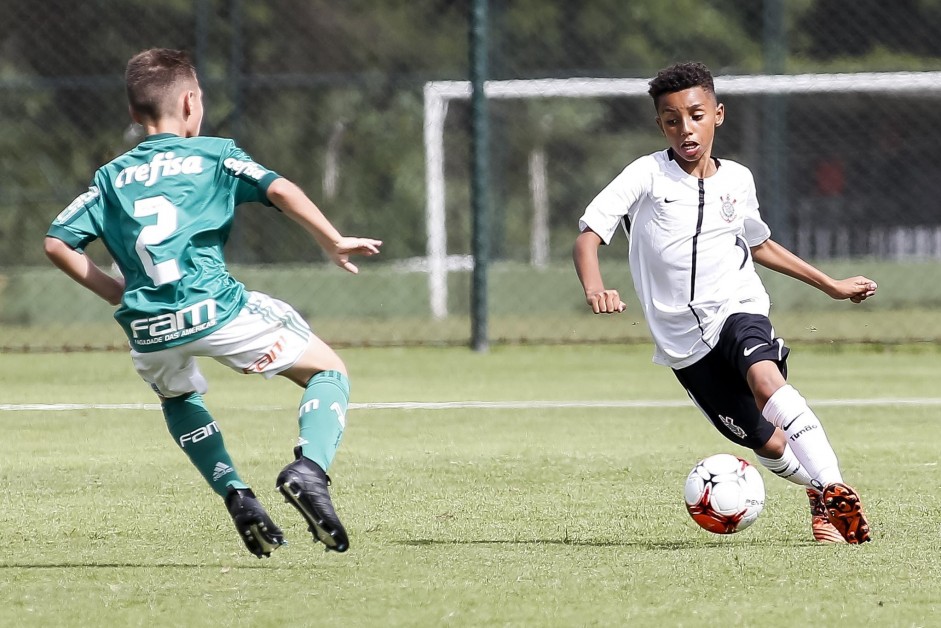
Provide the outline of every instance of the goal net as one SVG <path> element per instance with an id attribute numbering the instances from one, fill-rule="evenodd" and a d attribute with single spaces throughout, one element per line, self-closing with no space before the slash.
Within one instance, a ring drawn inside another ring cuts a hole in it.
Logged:
<path id="1" fill-rule="evenodd" d="M 918 156 L 918 112 L 922 107 L 931 121 L 941 90 L 941 72 L 895 72 L 884 73 L 718 76 L 715 80 L 717 94 L 722 102 L 738 99 L 739 131 L 732 131 L 734 151 L 718 151 L 755 169 L 763 208 L 787 200 L 786 218 L 770 221 L 785 242 L 805 256 L 864 255 L 941 257 L 941 217 L 905 218 L 905 203 L 925 203 L 925 196 L 912 191 L 921 182 L 934 182 L 941 173 L 926 166 L 901 181 L 891 173 L 905 170 L 897 166 Z M 473 261 L 466 255 L 449 255 L 448 246 L 446 157 L 445 140 L 449 103 L 470 99 L 472 86 L 467 81 L 433 81 L 424 85 L 424 141 L 426 176 L 426 260 L 431 313 L 436 319 L 448 316 L 448 272 L 472 267 Z M 652 126 L 653 113 L 647 100 L 648 79 L 572 78 L 489 81 L 483 87 L 489 100 L 578 99 L 624 99 L 646 107 L 644 122 Z M 534 219 L 532 239 L 546 239 L 546 202 L 543 153 L 534 152 L 528 164 Z M 860 171 L 847 161 L 866 157 L 858 147 L 868 145 L 876 159 L 873 171 L 885 177 L 885 184 L 869 179 L 852 191 L 846 170 Z M 931 123 L 924 127 L 935 133 L 925 150 L 935 150 L 939 136 Z M 545 255 L 537 241 L 531 245 L 534 260 Z M 622 167 L 637 155 L 618 154 Z M 800 102 L 813 102 L 813 108 L 801 107 Z M 812 169 L 801 170 L 812 161 Z"/>

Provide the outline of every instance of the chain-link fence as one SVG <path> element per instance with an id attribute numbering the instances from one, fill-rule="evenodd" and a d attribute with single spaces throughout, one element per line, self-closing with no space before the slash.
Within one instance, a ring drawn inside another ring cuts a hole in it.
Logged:
<path id="1" fill-rule="evenodd" d="M 0 351 L 125 346 L 110 309 L 53 268 L 42 255 L 42 237 L 52 218 L 88 185 L 93 171 L 139 139 L 127 121 L 122 72 L 129 55 L 152 46 L 186 48 L 194 55 L 208 108 L 203 132 L 233 137 L 260 162 L 299 182 L 344 233 L 383 238 L 383 254 L 354 277 L 327 265 L 314 243 L 287 219 L 259 205 L 241 208 L 226 254 L 234 273 L 242 282 L 293 303 L 326 340 L 338 344 L 466 343 L 470 337 L 470 111 L 467 99 L 449 99 L 441 125 L 441 161 L 428 160 L 427 84 L 467 80 L 470 0 L 382 1 L 275 0 L 47 1 L 40 5 L 0 0 L 5 18 L 0 26 Z M 880 295 L 862 306 L 837 303 L 792 280 L 765 275 L 775 306 L 773 317 L 784 337 L 889 341 L 939 339 L 932 322 L 941 292 L 930 279 L 941 267 L 941 219 L 933 183 L 941 179 L 941 164 L 931 156 L 941 137 L 934 113 L 941 101 L 931 74 L 892 74 L 893 89 L 879 89 L 871 75 L 861 76 L 854 91 L 738 92 L 722 95 L 728 119 L 717 135 L 716 152 L 753 168 L 764 215 L 779 240 L 834 275 L 866 274 L 880 282 Z M 737 75 L 931 72 L 941 70 L 941 0 L 856 1 L 824 0 L 738 2 L 734 0 L 591 0 L 577 3 L 540 0 L 489 1 L 489 73 L 493 79 L 645 78 L 674 61 L 702 60 L 719 76 Z M 649 98 L 643 95 L 557 97 L 492 99 L 490 106 L 491 250 L 488 297 L 491 341 L 566 342 L 647 337 L 633 297 L 627 316 L 604 318 L 589 315 L 569 258 L 578 217 L 591 198 L 634 157 L 663 148 Z M 443 310 L 429 274 L 428 184 L 433 162 L 440 165 L 444 183 L 445 270 Z M 603 251 L 607 282 L 632 298 L 624 239 Z M 93 244 L 88 253 L 105 266 L 110 262 L 102 246 Z"/>

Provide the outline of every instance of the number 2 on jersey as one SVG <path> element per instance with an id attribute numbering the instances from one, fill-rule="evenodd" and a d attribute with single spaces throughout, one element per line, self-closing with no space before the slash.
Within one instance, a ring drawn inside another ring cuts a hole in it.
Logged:
<path id="1" fill-rule="evenodd" d="M 134 217 L 157 215 L 157 224 L 147 225 L 142 228 L 135 244 L 135 250 L 143 265 L 145 272 L 153 281 L 156 286 L 178 281 L 181 277 L 177 261 L 173 259 L 155 263 L 151 254 L 146 247 L 160 244 L 170 236 L 177 228 L 177 208 L 166 198 L 162 196 L 156 196 L 137 200 L 134 204 Z"/>

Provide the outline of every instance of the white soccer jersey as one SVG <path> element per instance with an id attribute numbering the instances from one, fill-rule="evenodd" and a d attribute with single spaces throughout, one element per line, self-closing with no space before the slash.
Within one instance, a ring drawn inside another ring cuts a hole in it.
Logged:
<path id="1" fill-rule="evenodd" d="M 761 220 L 753 177 L 746 167 L 723 158 L 715 175 L 702 180 L 685 172 L 671 158 L 669 149 L 639 158 L 624 169 L 589 205 L 579 222 L 580 230 L 591 229 L 608 245 L 621 224 L 629 239 L 629 263 L 635 289 L 656 346 L 654 362 L 679 369 L 697 362 L 714 347 L 727 316 L 739 312 L 769 315 L 770 301 L 753 263 L 750 248 L 770 238 L 770 228 Z"/>

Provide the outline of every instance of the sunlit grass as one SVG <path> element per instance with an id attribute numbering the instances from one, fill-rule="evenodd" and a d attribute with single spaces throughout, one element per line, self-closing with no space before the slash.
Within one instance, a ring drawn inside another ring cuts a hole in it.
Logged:
<path id="1" fill-rule="evenodd" d="M 206 363 L 211 389 L 206 401 L 220 423 L 232 456 L 291 542 L 265 561 L 245 552 L 220 501 L 208 490 L 169 437 L 156 410 L 4 411 L 0 455 L 0 625 L 49 626 L 255 626 L 596 625 L 667 626 L 930 625 L 941 611 L 941 564 L 935 559 L 941 521 L 937 405 L 821 406 L 820 413 L 847 477 L 862 493 L 873 525 L 875 542 L 861 547 L 820 547 L 811 542 L 806 500 L 799 488 L 764 473 L 768 505 L 753 527 L 727 538 L 697 529 L 682 508 L 682 480 L 697 458 L 723 450 L 744 453 L 721 439 L 692 406 L 637 408 L 354 410 L 334 468 L 334 498 L 352 539 L 349 553 L 328 555 L 312 543 L 299 516 L 276 495 L 273 479 L 290 457 L 299 391 L 286 381 L 262 382 Z M 342 352 L 352 373 L 354 402 L 492 400 L 684 400 L 681 391 L 667 370 L 650 365 L 650 348 L 588 347 L 501 348 L 484 356 L 460 349 L 373 349 Z M 791 360 L 792 382 L 813 400 L 941 397 L 926 375 L 938 369 L 938 351 L 797 347 Z M 154 403 L 121 354 L 0 356 L 1 403 Z"/>

